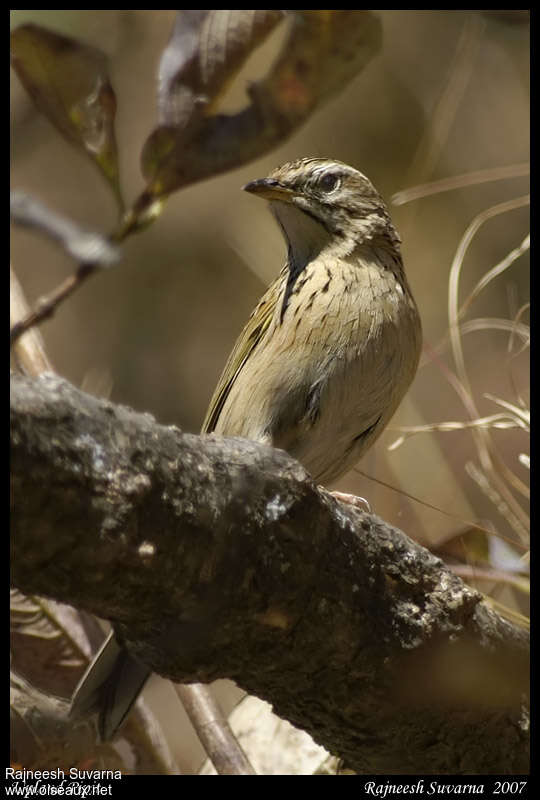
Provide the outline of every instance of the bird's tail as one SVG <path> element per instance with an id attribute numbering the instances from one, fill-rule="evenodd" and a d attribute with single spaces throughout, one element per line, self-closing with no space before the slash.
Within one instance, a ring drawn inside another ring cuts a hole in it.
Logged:
<path id="1" fill-rule="evenodd" d="M 112 632 L 107 638 L 78 684 L 71 702 L 70 715 L 74 718 L 81 718 L 94 713 L 98 714 L 98 729 L 102 742 L 113 738 L 135 702 L 151 672 L 147 667 L 133 657 L 120 644 Z"/>

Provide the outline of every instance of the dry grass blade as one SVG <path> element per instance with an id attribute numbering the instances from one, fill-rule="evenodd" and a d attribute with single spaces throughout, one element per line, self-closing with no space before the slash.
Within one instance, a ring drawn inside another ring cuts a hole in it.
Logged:
<path id="1" fill-rule="evenodd" d="M 491 428 L 504 430 L 518 427 L 529 430 L 527 423 L 520 424 L 520 421 L 513 416 L 500 413 L 467 421 L 446 421 L 439 423 L 433 423 L 417 426 L 409 426 L 400 428 L 402 435 L 391 444 L 388 448 L 389 451 L 395 450 L 402 445 L 405 439 L 419 433 L 430 433 L 435 431 L 444 432 L 450 432 L 475 428 Z"/>
<path id="2" fill-rule="evenodd" d="M 466 462 L 465 469 L 467 473 L 480 489 L 497 509 L 498 513 L 509 523 L 512 528 L 520 537 L 523 542 L 528 542 L 529 536 L 530 523 L 528 518 L 519 506 L 521 512 L 519 516 L 513 513 L 514 503 L 510 506 L 506 499 L 509 493 L 505 491 L 504 495 L 498 490 L 502 482 L 497 480 L 497 488 L 489 479 L 484 471 L 480 469 L 472 462 Z M 492 477 L 495 473 L 491 471 Z"/>
<path id="3" fill-rule="evenodd" d="M 519 335 L 519 330 L 521 326 L 520 319 L 530 308 L 530 303 L 528 302 L 520 307 L 517 312 L 513 321 L 513 325 L 511 335 L 508 344 L 508 352 L 512 353 L 514 346 L 514 340 L 516 335 Z M 519 355 L 530 343 L 530 336 L 529 338 L 513 356 Z"/>
<path id="4" fill-rule="evenodd" d="M 477 318 L 460 323 L 460 329 L 462 336 L 475 332 L 481 331 L 496 330 L 506 332 L 511 335 L 508 347 L 510 352 L 512 338 L 520 338 L 522 341 L 522 347 L 515 355 L 517 355 L 530 345 L 530 327 L 527 325 L 514 320 L 510 320 L 502 318 Z M 422 355 L 420 365 L 422 367 L 433 360 L 435 355 L 440 355 L 448 345 L 449 341 L 449 333 L 436 345 L 429 348 L 425 349 Z"/>
<path id="5" fill-rule="evenodd" d="M 487 569 L 466 564 L 453 564 L 451 567 L 453 571 L 461 577 L 469 581 L 475 582 L 480 581 L 484 582 L 488 581 L 500 584 L 505 584 L 511 586 L 526 595 L 530 595 L 530 582 L 528 578 L 524 576 L 513 575 L 506 571 L 491 569 Z"/>
<path id="6" fill-rule="evenodd" d="M 525 430 L 530 431 L 530 411 L 500 398 L 494 396 L 489 393 L 485 393 L 485 397 L 500 406 L 507 409 L 515 420 L 519 427 L 523 427 Z"/>
<path id="7" fill-rule="evenodd" d="M 450 271 L 448 297 L 448 312 L 450 339 L 457 377 L 463 389 L 462 398 L 470 418 L 474 419 L 480 416 L 475 403 L 465 364 L 459 321 L 459 307 L 458 300 L 460 275 L 465 255 L 476 233 L 485 222 L 499 215 L 529 205 L 529 195 L 510 200 L 488 208 L 474 218 L 468 227 L 457 248 Z M 498 508 L 508 508 L 509 512 L 504 517 L 517 523 L 515 529 L 521 537 L 528 528 L 529 522 L 528 517 L 510 491 L 502 478 L 497 474 L 497 470 L 505 473 L 505 477 L 513 482 L 518 479 L 503 465 L 501 460 L 496 454 L 492 443 L 485 428 L 480 427 L 472 429 L 483 472 L 491 476 L 491 483 L 495 484 L 494 491 L 502 500 L 496 504 Z M 509 259 L 505 259 L 501 264 L 505 264 Z"/>
<path id="8" fill-rule="evenodd" d="M 451 344 L 458 374 L 464 385 L 469 387 L 459 333 L 459 327 L 458 323 L 459 317 L 458 295 L 460 274 L 464 258 L 472 240 L 481 226 L 490 219 L 502 214 L 528 205 L 530 201 L 529 194 L 490 207 L 475 217 L 468 227 L 459 244 L 452 262 L 449 279 L 448 304 L 448 314 Z"/>
<path id="9" fill-rule="evenodd" d="M 391 199 L 392 203 L 397 206 L 432 195 L 457 189 L 489 182 L 526 176 L 530 174 L 530 165 L 527 161 L 518 164 L 501 167 L 497 167 L 479 170 L 430 182 L 405 189 L 394 194 Z"/>
<path id="10" fill-rule="evenodd" d="M 467 298 L 460 307 L 458 316 L 461 317 L 480 293 L 493 279 L 501 274 L 506 270 L 522 255 L 530 249 L 530 235 L 527 235 L 518 247 L 514 249 L 503 259 L 483 276 L 473 289 Z"/>
<path id="11" fill-rule="evenodd" d="M 425 500 L 418 497 L 400 488 L 398 489 L 387 482 L 366 473 L 356 467 L 352 470 L 366 479 L 385 487 L 391 491 L 396 492 L 406 497 L 414 502 L 438 512 L 449 518 L 453 519 L 470 528 L 484 532 L 490 535 L 507 542 L 517 548 L 526 549 L 524 546 L 494 530 L 493 527 L 487 527 L 482 525 L 475 521 L 467 520 L 458 514 L 450 512 Z"/>
<path id="12" fill-rule="evenodd" d="M 468 86 L 473 72 L 475 60 L 485 27 L 484 21 L 478 15 L 470 15 L 466 19 L 458 39 L 448 77 L 438 99 L 431 118 L 431 125 L 426 130 L 418 146 L 409 170 L 409 175 L 423 182 L 430 177 L 443 151 L 458 110 Z M 415 211 L 409 214 L 409 224 Z"/>

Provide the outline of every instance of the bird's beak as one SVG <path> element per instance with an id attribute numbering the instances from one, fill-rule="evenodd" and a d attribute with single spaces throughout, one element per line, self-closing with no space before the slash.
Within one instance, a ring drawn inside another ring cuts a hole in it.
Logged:
<path id="1" fill-rule="evenodd" d="M 276 180 L 271 178 L 262 178 L 250 182 L 243 186 L 243 190 L 258 196 L 269 201 L 291 202 L 292 197 L 294 194 L 293 190 Z"/>

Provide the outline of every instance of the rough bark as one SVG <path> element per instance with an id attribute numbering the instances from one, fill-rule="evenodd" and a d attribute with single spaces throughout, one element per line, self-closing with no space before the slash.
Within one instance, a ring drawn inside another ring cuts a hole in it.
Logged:
<path id="1" fill-rule="evenodd" d="M 528 768 L 525 700 L 528 680 L 528 636 L 492 612 L 479 596 L 430 553 L 379 518 L 344 505 L 316 487 L 301 466 L 283 452 L 244 440 L 184 434 L 176 428 L 159 426 L 151 416 L 90 397 L 54 375 L 38 378 L 12 377 L 12 582 L 25 593 L 48 595 L 111 620 L 134 653 L 160 674 L 182 683 L 226 677 L 273 704 L 275 712 L 304 729 L 349 766 L 364 773 L 526 773 Z"/>

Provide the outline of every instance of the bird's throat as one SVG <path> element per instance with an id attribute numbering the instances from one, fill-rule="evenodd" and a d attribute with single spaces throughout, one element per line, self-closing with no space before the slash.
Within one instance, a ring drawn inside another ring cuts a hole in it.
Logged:
<path id="1" fill-rule="evenodd" d="M 282 230 L 288 249 L 288 263 L 289 273 L 281 310 L 280 320 L 282 321 L 296 281 L 309 263 L 318 257 L 322 251 L 328 248 L 333 237 L 323 224 L 314 216 L 300 209 L 289 203 L 274 201 L 271 205 L 272 210 Z"/>
<path id="2" fill-rule="evenodd" d="M 306 264 L 318 256 L 329 244 L 331 240 L 331 235 L 324 225 L 314 216 L 289 203 L 275 201 L 271 203 L 272 210 L 281 228 L 288 247 L 289 254 L 295 266 L 295 271 L 300 273 Z"/>

